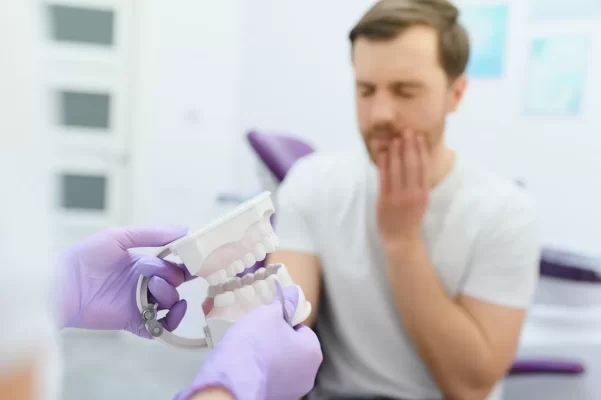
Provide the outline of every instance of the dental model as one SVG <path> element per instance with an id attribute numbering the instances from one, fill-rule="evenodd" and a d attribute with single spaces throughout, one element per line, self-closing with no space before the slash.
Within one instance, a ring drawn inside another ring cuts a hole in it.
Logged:
<path id="1" fill-rule="evenodd" d="M 140 276 L 137 289 L 137 303 L 144 325 L 151 335 L 173 346 L 185 349 L 201 349 L 212 348 L 220 340 L 231 325 L 247 312 L 260 305 L 270 303 L 277 297 L 282 303 L 284 317 L 291 326 L 295 326 L 303 322 L 311 313 L 311 304 L 306 300 L 299 286 L 299 300 L 297 309 L 293 317 L 287 317 L 281 288 L 294 284 L 284 264 L 273 264 L 240 278 L 236 276 L 277 249 L 278 241 L 270 222 L 271 215 L 275 212 L 270 192 L 265 192 L 239 206 L 231 212 L 198 231 L 172 242 L 160 250 L 157 257 L 165 258 L 171 255 L 179 257 L 190 273 L 207 280 L 209 284 L 208 294 L 202 306 L 206 321 L 204 329 L 205 338 L 195 339 L 180 337 L 164 329 L 157 317 L 157 304 L 148 303 L 148 277 Z"/>

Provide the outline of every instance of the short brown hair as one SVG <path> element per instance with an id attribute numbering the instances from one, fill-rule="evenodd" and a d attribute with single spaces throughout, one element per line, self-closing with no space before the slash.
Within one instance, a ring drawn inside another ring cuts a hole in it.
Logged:
<path id="1" fill-rule="evenodd" d="M 459 9 L 447 0 L 380 0 L 369 9 L 350 32 L 349 37 L 352 45 L 361 36 L 369 39 L 384 40 L 394 39 L 406 29 L 416 25 L 425 25 L 433 28 L 438 32 L 439 61 L 449 80 L 453 81 L 464 73 L 469 58 L 470 48 L 469 37 L 464 27 L 458 21 Z"/>

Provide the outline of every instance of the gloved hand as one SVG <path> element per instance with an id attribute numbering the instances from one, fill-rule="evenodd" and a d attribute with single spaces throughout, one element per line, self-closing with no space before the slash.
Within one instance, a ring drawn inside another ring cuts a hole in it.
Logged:
<path id="1" fill-rule="evenodd" d="M 149 276 L 149 301 L 159 304 L 158 310 L 170 310 L 161 322 L 165 329 L 172 331 L 177 327 L 183 318 L 187 308 L 186 300 L 180 300 L 176 287 L 193 278 L 182 265 L 175 264 L 149 255 L 132 252 L 128 249 L 144 247 L 160 247 L 187 234 L 187 229 L 179 227 L 136 227 L 132 228 L 113 228 L 102 231 L 66 249 L 58 257 L 58 288 L 57 292 L 60 317 L 62 323 L 61 328 L 69 327 L 102 330 L 126 330 L 144 338 L 152 338 L 143 325 L 137 305 L 136 292 L 139 275 Z"/>
<path id="2" fill-rule="evenodd" d="M 177 395 L 175 400 L 187 400 L 192 398 L 194 394 L 211 387 L 221 387 L 229 391 L 236 400 L 295 400 L 305 395 L 313 388 L 317 372 L 323 358 L 317 335 L 309 328 L 302 325 L 293 328 L 284 320 L 281 302 L 275 299 L 272 304 L 260 306 L 245 315 L 230 327 L 222 339 L 209 354 L 191 386 Z M 284 288 L 285 305 L 289 315 L 293 315 L 298 304 L 299 294 L 297 286 L 293 285 Z"/>

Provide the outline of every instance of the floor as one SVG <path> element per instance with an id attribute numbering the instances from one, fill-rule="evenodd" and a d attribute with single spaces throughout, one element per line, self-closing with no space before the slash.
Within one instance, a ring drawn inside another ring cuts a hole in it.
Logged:
<path id="1" fill-rule="evenodd" d="M 188 352 L 171 348 L 163 343 L 139 338 L 127 333 L 115 333 L 72 331 L 62 333 L 62 340 L 64 371 L 61 400 L 108 400 L 161 400 L 172 399 L 176 392 L 190 383 L 201 365 L 203 358 L 203 352 Z"/>

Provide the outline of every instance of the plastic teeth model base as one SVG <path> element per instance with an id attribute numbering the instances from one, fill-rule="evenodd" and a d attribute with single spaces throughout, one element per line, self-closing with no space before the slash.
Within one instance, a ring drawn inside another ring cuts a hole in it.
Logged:
<path id="1" fill-rule="evenodd" d="M 151 335 L 179 348 L 192 349 L 203 349 L 213 347 L 223 336 L 229 327 L 246 312 L 261 304 L 267 304 L 274 300 L 278 288 L 294 285 L 284 265 L 278 264 L 271 265 L 240 278 L 236 276 L 277 249 L 278 241 L 270 222 L 270 217 L 275 211 L 269 192 L 265 192 L 239 206 L 231 212 L 198 231 L 177 240 L 164 247 L 157 255 L 162 259 L 172 254 L 179 257 L 191 274 L 207 279 L 209 285 L 208 296 L 202 306 L 208 324 L 204 328 L 205 338 L 199 339 L 182 338 L 164 329 L 157 318 L 157 305 L 148 302 L 148 277 L 140 276 L 137 289 L 137 303 L 144 325 Z M 289 321 L 293 326 L 303 322 L 311 313 L 311 307 L 299 286 L 299 303 L 295 314 Z"/>

